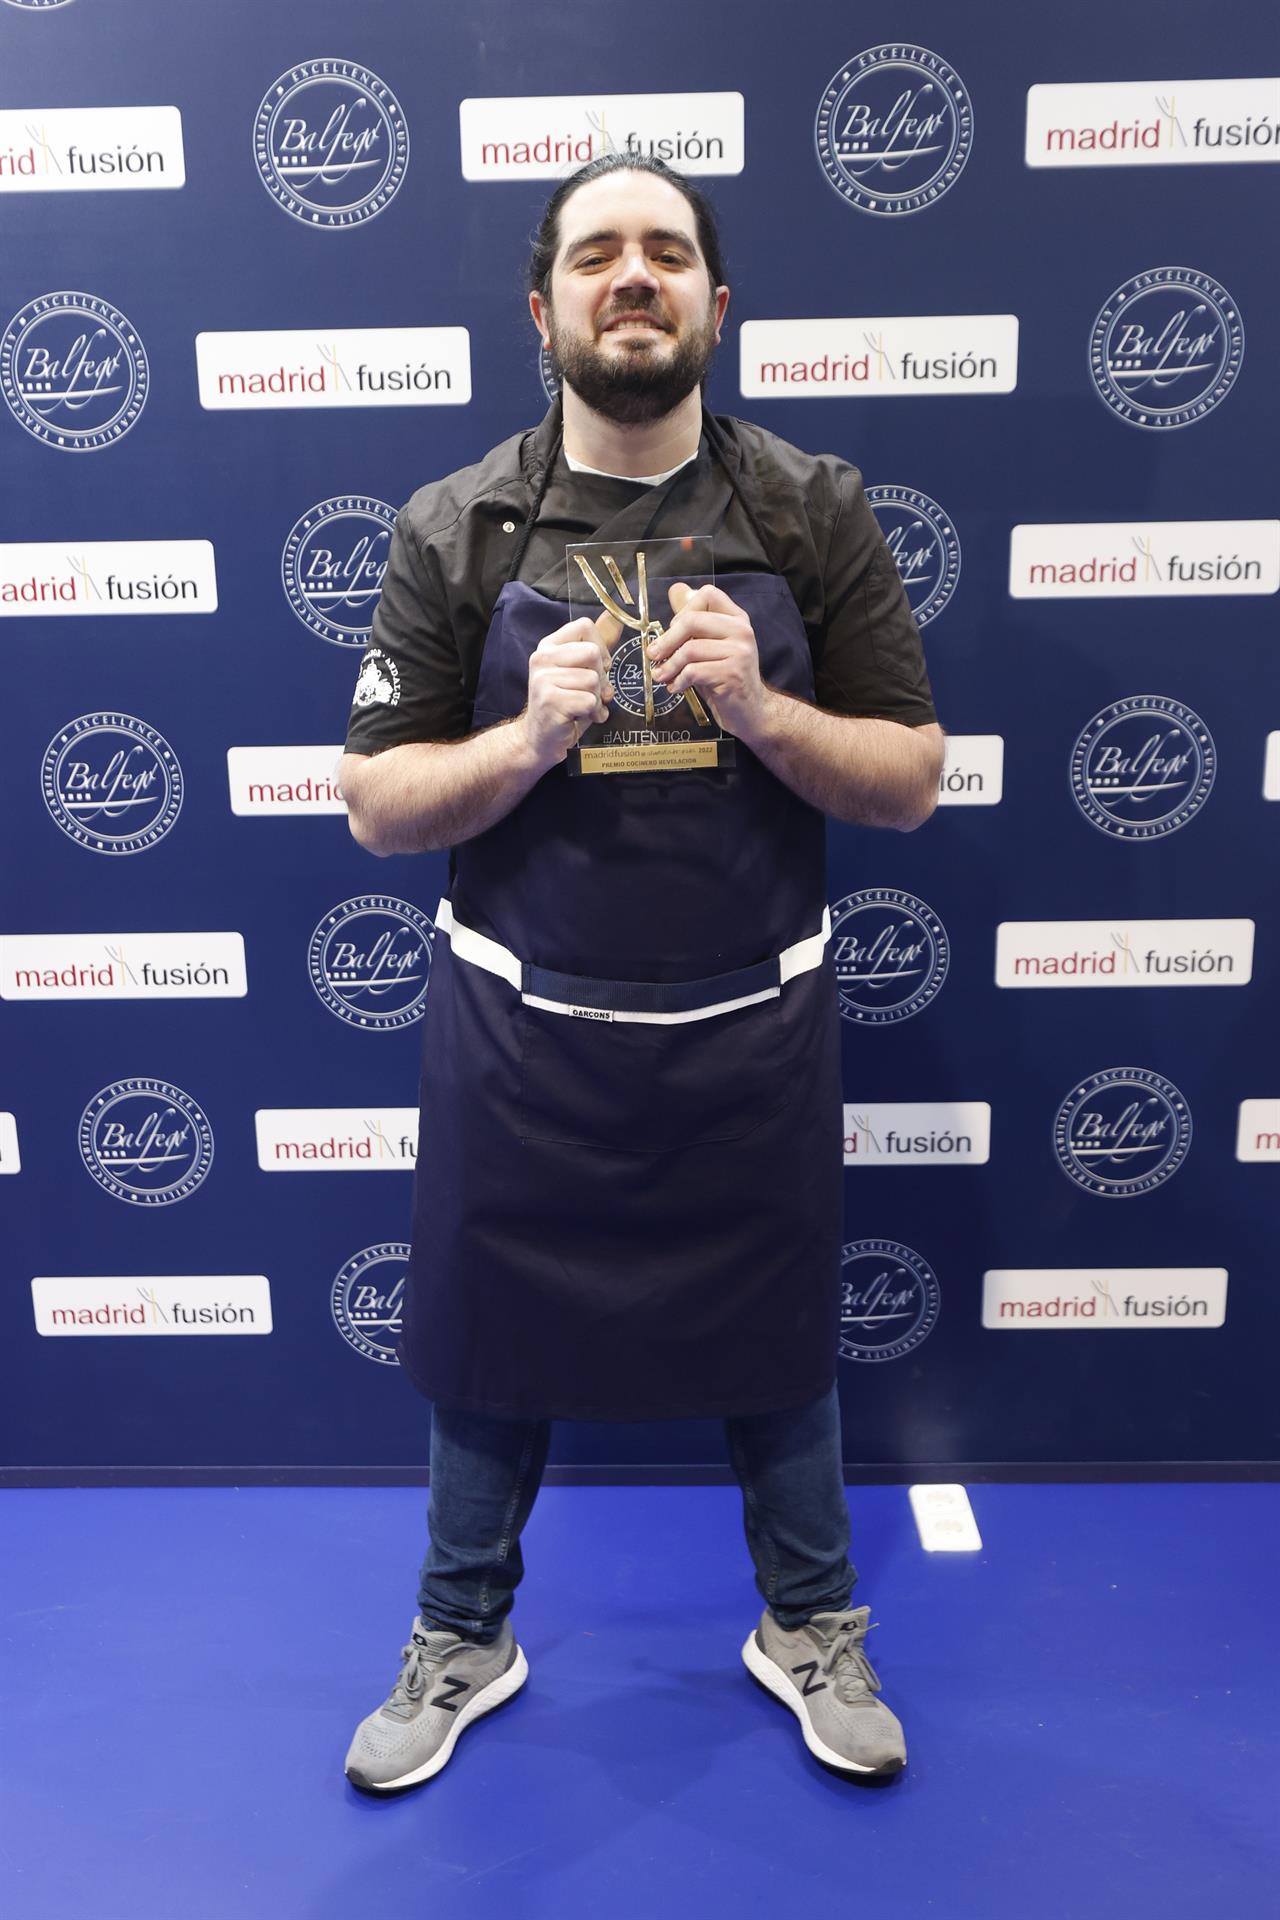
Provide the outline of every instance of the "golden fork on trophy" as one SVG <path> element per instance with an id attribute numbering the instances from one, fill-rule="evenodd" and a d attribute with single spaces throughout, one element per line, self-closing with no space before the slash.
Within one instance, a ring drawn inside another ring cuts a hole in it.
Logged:
<path id="1" fill-rule="evenodd" d="M 655 717 L 652 669 L 648 644 L 665 633 L 663 624 L 650 616 L 646 556 L 642 548 L 636 552 L 637 594 L 634 599 L 615 560 L 609 555 L 601 556 L 620 599 L 614 598 L 582 553 L 574 553 L 573 557 L 595 596 L 611 615 L 625 626 L 636 630 L 639 636 L 643 680 L 646 724 L 653 725 Z M 709 722 L 706 710 L 694 689 L 690 686 L 683 695 L 698 725 L 707 726 Z M 638 615 L 626 612 L 638 600 Z"/>

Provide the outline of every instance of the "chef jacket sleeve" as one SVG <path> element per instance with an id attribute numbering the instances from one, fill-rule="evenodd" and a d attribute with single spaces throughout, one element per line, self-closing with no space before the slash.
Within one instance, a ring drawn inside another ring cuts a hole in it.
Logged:
<path id="1" fill-rule="evenodd" d="M 896 563 L 864 493 L 859 472 L 849 467 L 840 478 L 839 497 L 824 574 L 825 610 L 822 644 L 815 661 L 815 693 L 818 706 L 837 713 L 885 719 L 916 727 L 937 720 L 920 637 Z"/>
<path id="2" fill-rule="evenodd" d="M 346 742 L 346 751 L 369 756 L 399 744 L 460 739 L 470 730 L 470 704 L 465 693 L 461 663 L 447 601 L 430 546 L 419 547 L 403 508 L 397 518 L 390 545 L 381 594 L 357 677 Z"/>

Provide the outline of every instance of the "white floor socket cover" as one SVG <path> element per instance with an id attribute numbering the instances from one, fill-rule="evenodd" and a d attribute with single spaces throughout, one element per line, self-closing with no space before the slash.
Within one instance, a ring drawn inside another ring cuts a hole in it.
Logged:
<path id="1" fill-rule="evenodd" d="M 909 1487 L 909 1496 L 922 1546 L 926 1551 L 981 1551 L 982 1542 L 965 1487 L 957 1484 L 922 1484 Z"/>

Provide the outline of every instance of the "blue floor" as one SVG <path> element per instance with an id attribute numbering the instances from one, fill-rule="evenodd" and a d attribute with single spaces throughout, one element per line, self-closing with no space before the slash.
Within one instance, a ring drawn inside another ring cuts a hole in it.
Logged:
<path id="1" fill-rule="evenodd" d="M 1280 1664 L 1272 1616 L 1280 1490 L 1275 1484 L 978 1485 L 969 1490 L 985 1546 L 979 1555 L 927 1555 L 919 1546 L 905 1487 L 851 1488 L 858 1603 L 874 1606 L 867 1650 L 908 1736 L 908 1770 L 885 1784 L 842 1781 L 808 1757 L 795 1719 L 748 1678 L 738 1651 L 758 1612 L 734 1487 L 544 1487 L 524 1539 L 528 1570 L 515 1617 L 532 1675 L 516 1699 L 465 1733 L 447 1770 L 420 1790 L 382 1802 L 357 1794 L 340 1772 L 353 1725 L 389 1692 L 413 1615 L 426 1494 L 397 1488 L 16 1490 L 0 1494 L 0 1911 L 7 1920 L 386 1920 L 495 1916 L 515 1920 L 679 1920 L 692 1915 L 1008 1920 L 1273 1920 L 1280 1911 Z"/>

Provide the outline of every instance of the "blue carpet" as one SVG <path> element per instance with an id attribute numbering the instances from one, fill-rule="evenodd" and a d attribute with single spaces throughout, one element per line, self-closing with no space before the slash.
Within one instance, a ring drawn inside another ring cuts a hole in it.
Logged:
<path id="1" fill-rule="evenodd" d="M 1273 1484 L 980 1485 L 969 1489 L 985 1545 L 979 1555 L 925 1555 L 902 1487 L 850 1488 L 859 1603 L 874 1607 L 867 1651 L 908 1734 L 909 1768 L 886 1784 L 842 1781 L 809 1758 L 795 1718 L 750 1681 L 738 1652 L 759 1611 L 733 1487 L 544 1487 L 524 1538 L 528 1571 L 514 1618 L 532 1670 L 524 1692 L 465 1733 L 447 1770 L 420 1790 L 383 1802 L 357 1794 L 340 1770 L 352 1729 L 390 1690 L 410 1623 L 425 1535 L 425 1491 L 341 1488 L 26 1490 L 0 1494 L 0 1910 L 7 1920 L 400 1920 L 401 1915 L 524 1920 L 680 1920 L 691 1915 L 873 1915 L 888 1920 L 1202 1920 L 1212 1910 L 1249 1920 L 1277 1914 L 1280 1669 L 1271 1610 L 1280 1488 Z"/>

